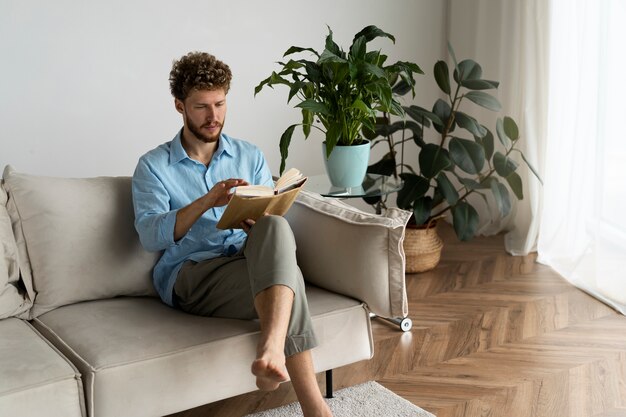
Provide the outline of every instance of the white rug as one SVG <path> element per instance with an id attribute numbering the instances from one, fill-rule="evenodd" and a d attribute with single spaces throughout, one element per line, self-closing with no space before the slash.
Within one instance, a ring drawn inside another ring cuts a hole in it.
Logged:
<path id="1" fill-rule="evenodd" d="M 418 407 L 375 382 L 368 382 L 363 384 L 343 389 L 334 393 L 334 398 L 326 399 L 335 417 L 435 417 L 434 415 Z M 298 403 L 293 403 L 282 407 L 253 414 L 245 417 L 294 417 L 303 416 Z"/>

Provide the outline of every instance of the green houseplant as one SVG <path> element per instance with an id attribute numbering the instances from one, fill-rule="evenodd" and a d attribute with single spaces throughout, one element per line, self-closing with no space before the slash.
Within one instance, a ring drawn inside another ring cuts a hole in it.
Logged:
<path id="1" fill-rule="evenodd" d="M 311 53 L 316 60 L 298 59 L 291 59 L 286 62 L 277 62 L 281 70 L 275 71 L 255 88 L 255 96 L 266 86 L 284 85 L 289 88 L 288 103 L 295 98 L 299 102 L 294 106 L 301 110 L 303 122 L 288 126 L 280 138 L 281 174 L 284 169 L 292 136 L 296 127 L 301 126 L 305 139 L 309 137 L 312 128 L 318 129 L 324 134 L 326 160 L 330 157 L 336 146 L 352 146 L 368 142 L 362 135 L 363 128 L 375 129 L 376 115 L 382 112 L 394 115 L 402 115 L 404 110 L 392 92 L 392 85 L 399 79 L 398 87 L 405 94 L 410 91 L 414 94 L 414 73 L 423 73 L 415 63 L 399 61 L 389 65 L 386 64 L 387 56 L 377 50 L 367 51 L 367 44 L 374 39 L 381 37 L 395 42 L 394 36 L 374 26 L 368 26 L 356 34 L 348 51 L 344 51 L 334 42 L 332 29 L 328 28 L 324 49 L 321 53 L 312 48 L 292 46 L 284 53 L 283 57 L 306 52 Z M 363 175 L 368 164 L 366 158 Z M 369 158 L 369 143 L 367 147 Z"/>
<path id="2" fill-rule="evenodd" d="M 413 212 L 412 221 L 414 225 L 425 227 L 449 211 L 452 215 L 454 229 L 460 240 L 469 240 L 475 236 L 479 222 L 479 214 L 468 199 L 474 193 L 486 199 L 489 193 L 493 196 L 501 216 L 508 215 L 512 207 L 510 190 L 517 199 L 523 199 L 522 179 L 517 173 L 518 163 L 512 158 L 513 154 L 518 153 L 537 178 L 541 181 L 536 171 L 517 147 L 520 139 L 518 126 L 512 118 L 507 116 L 498 119 L 494 130 L 501 146 L 495 144 L 493 132 L 468 113 L 463 104 L 469 109 L 474 104 L 492 111 L 501 111 L 501 105 L 496 98 L 485 91 L 499 88 L 499 82 L 483 79 L 481 66 L 470 58 L 457 63 L 453 50 L 449 45 L 449 51 L 454 63 L 451 81 L 449 67 L 445 61 L 438 61 L 434 66 L 434 79 L 446 98 L 436 100 L 431 110 L 415 105 L 406 106 L 404 110 L 408 118 L 392 122 L 389 113 L 379 117 L 377 126 L 366 135 L 373 139 L 373 146 L 385 142 L 390 148 L 381 160 L 369 167 L 369 172 L 387 175 L 399 175 L 405 183 L 397 198 L 397 206 Z M 413 143 L 419 147 L 418 161 L 398 161 L 398 148 L 408 143 Z M 433 140 L 426 139 L 426 134 L 434 130 Z M 398 141 L 393 134 L 402 134 Z"/>

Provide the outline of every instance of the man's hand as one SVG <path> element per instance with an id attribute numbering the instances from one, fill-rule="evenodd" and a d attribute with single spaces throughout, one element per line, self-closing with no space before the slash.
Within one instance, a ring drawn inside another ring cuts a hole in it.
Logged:
<path id="1" fill-rule="evenodd" d="M 249 232 L 256 222 L 255 220 L 251 219 L 247 219 L 243 221 L 240 224 L 245 233 L 249 233 Z"/>
<path id="2" fill-rule="evenodd" d="M 235 179 L 231 178 L 217 183 L 210 189 L 206 196 L 207 200 L 209 203 L 209 207 L 217 207 L 226 205 L 232 197 L 230 190 L 235 187 L 249 185 L 246 181 L 242 179 Z"/>
<path id="3" fill-rule="evenodd" d="M 205 212 L 211 208 L 226 205 L 232 197 L 230 190 L 237 186 L 249 185 L 244 179 L 235 179 L 231 178 L 217 183 L 203 196 L 177 211 L 174 233 L 174 241 L 181 239 L 193 225 L 202 215 Z"/>
<path id="4" fill-rule="evenodd" d="M 241 226 L 244 231 L 244 232 L 249 233 L 249 232 L 256 222 L 255 220 L 251 219 L 246 219 L 240 223 Z M 264 213 L 263 216 L 265 216 L 269 215 L 268 213 Z"/>

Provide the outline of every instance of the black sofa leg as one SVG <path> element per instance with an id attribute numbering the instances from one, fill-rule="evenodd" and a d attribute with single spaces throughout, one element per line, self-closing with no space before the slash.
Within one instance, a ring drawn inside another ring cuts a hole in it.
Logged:
<path id="1" fill-rule="evenodd" d="M 333 388 L 332 373 L 332 369 L 326 371 L 325 377 L 326 385 L 326 398 L 333 398 Z"/>

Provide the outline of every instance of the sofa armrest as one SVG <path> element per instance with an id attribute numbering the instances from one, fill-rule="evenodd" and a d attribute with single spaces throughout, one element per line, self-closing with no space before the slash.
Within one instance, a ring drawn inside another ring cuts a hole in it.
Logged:
<path id="1" fill-rule="evenodd" d="M 405 257 L 403 247 L 404 231 L 411 212 L 394 208 L 389 208 L 384 216 L 364 212 L 335 199 L 328 199 L 316 194 L 303 190 L 285 217 L 289 222 L 296 237 L 298 262 L 306 281 L 322 288 L 363 301 L 374 314 L 388 318 L 407 317 L 408 311 L 405 282 Z"/>

